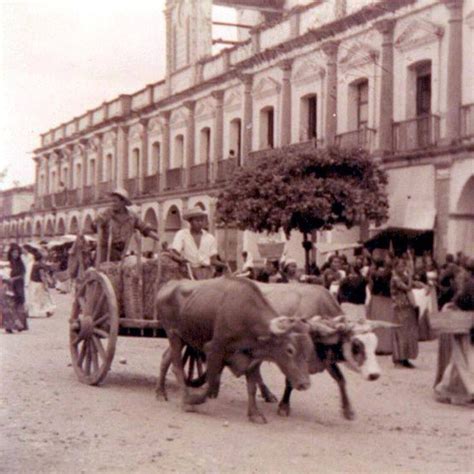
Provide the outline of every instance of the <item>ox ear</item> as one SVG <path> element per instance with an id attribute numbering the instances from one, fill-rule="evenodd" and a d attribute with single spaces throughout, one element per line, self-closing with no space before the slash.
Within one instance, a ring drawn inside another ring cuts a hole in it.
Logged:
<path id="1" fill-rule="evenodd" d="M 377 320 L 367 320 L 367 323 L 373 331 L 373 329 L 382 328 L 397 328 L 401 326 L 399 324 L 395 324 L 387 321 Z"/>
<path id="2" fill-rule="evenodd" d="M 284 316 L 280 316 L 275 318 L 270 321 L 270 326 L 269 328 L 271 333 L 275 335 L 282 335 L 290 331 L 294 327 L 298 320 L 295 318 Z"/>

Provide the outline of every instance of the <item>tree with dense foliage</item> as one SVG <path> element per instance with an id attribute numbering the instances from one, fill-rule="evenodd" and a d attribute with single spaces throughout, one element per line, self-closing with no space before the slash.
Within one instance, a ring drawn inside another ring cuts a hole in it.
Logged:
<path id="1" fill-rule="evenodd" d="M 242 230 L 251 230 L 256 232 L 271 231 L 283 228 L 288 237 L 293 229 L 302 232 L 306 241 L 309 233 L 316 230 L 330 230 L 337 224 L 343 224 L 349 228 L 364 220 L 375 221 L 378 225 L 388 217 L 388 201 L 386 191 L 387 175 L 369 155 L 366 151 L 359 149 L 344 149 L 335 147 L 318 149 L 286 148 L 272 150 L 256 161 L 236 170 L 233 176 L 219 195 L 217 205 L 217 219 L 221 224 L 233 225 Z M 305 246 L 308 263 L 309 246 Z"/>

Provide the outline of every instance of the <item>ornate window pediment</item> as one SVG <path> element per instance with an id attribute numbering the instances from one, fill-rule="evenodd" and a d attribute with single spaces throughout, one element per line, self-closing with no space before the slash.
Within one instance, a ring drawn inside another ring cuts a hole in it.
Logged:
<path id="1" fill-rule="evenodd" d="M 135 124 L 130 128 L 129 133 L 129 140 L 132 142 L 138 142 L 142 140 L 143 136 L 143 126 L 140 124 Z"/>
<path id="2" fill-rule="evenodd" d="M 174 111 L 173 111 L 170 118 L 170 124 L 175 125 L 175 126 L 179 124 L 180 125 L 185 123 L 187 119 L 187 114 L 183 111 L 179 109 Z"/>
<path id="3" fill-rule="evenodd" d="M 211 99 L 208 98 L 203 100 L 199 101 L 196 107 L 195 114 L 196 118 L 209 118 L 213 117 L 215 113 L 215 109 L 213 105 L 213 103 Z"/>
<path id="4" fill-rule="evenodd" d="M 161 118 L 155 117 L 151 119 L 150 120 L 148 124 L 148 131 L 151 133 L 161 133 L 162 131 L 162 124 L 160 119 Z"/>
<path id="5" fill-rule="evenodd" d="M 104 136 L 103 141 L 103 146 L 106 147 L 112 147 L 115 145 L 116 139 L 116 133 L 112 131 L 108 131 Z"/>
<path id="6" fill-rule="evenodd" d="M 273 95 L 277 95 L 280 92 L 281 86 L 277 81 L 269 77 L 265 77 L 260 80 L 253 89 L 253 96 L 257 99 L 262 99 Z"/>
<path id="7" fill-rule="evenodd" d="M 421 19 L 414 19 L 407 24 L 407 25 L 399 35 L 395 41 L 395 47 L 403 51 L 411 50 L 420 46 L 436 42 L 444 35 L 444 28 L 441 26 L 430 21 Z"/>
<path id="8" fill-rule="evenodd" d="M 305 84 L 311 82 L 317 81 L 325 76 L 325 69 L 318 64 L 312 61 L 305 61 L 302 65 L 293 72 L 293 78 L 292 80 L 294 84 L 299 85 Z"/>
<path id="9" fill-rule="evenodd" d="M 226 94 L 224 102 L 224 107 L 229 107 L 235 105 L 240 105 L 242 101 L 242 96 L 240 92 L 234 89 L 235 90 L 231 90 L 228 94 Z"/>
<path id="10" fill-rule="evenodd" d="M 464 20 L 467 25 L 471 28 L 474 29 L 474 10 L 473 10 L 466 16 Z"/>
<path id="11" fill-rule="evenodd" d="M 379 52 L 374 48 L 370 45 L 364 42 L 360 41 L 354 41 L 345 51 L 339 61 L 339 64 L 343 72 L 368 64 L 375 62 L 379 56 Z"/>

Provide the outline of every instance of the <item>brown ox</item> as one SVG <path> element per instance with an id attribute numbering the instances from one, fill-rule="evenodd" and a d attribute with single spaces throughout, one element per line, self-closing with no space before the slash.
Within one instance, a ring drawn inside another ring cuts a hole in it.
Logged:
<path id="1" fill-rule="evenodd" d="M 260 379 L 259 366 L 263 360 L 275 362 L 285 375 L 291 386 L 299 390 L 307 389 L 310 385 L 308 367 L 314 357 L 314 348 L 308 333 L 308 325 L 297 318 L 281 316 L 272 308 L 255 284 L 247 280 L 232 278 L 221 278 L 213 280 L 193 281 L 170 281 L 159 292 L 157 298 L 159 317 L 169 339 L 171 360 L 182 392 L 184 407 L 202 403 L 208 398 L 217 398 L 222 370 L 227 365 L 237 377 L 245 373 L 248 390 L 248 417 L 253 422 L 266 422 L 257 407 L 255 398 L 257 385 Z M 186 386 L 181 356 L 181 350 L 185 344 L 206 354 L 207 364 L 207 387 L 203 393 L 197 393 Z M 157 392 L 166 397 L 163 370 Z"/>

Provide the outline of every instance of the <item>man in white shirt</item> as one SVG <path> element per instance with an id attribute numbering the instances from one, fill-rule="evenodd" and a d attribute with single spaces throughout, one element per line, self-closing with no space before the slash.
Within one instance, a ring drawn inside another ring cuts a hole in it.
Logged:
<path id="1" fill-rule="evenodd" d="M 183 218 L 188 221 L 190 225 L 190 229 L 182 229 L 177 232 L 171 246 L 171 250 L 178 254 L 182 261 L 190 263 L 194 278 L 199 280 L 208 278 L 212 278 L 214 272 L 212 267 L 221 268 L 226 267 L 225 263 L 221 262 L 218 258 L 217 243 L 215 237 L 206 231 L 204 228 L 207 222 L 207 213 L 197 206 L 183 213 Z"/>

